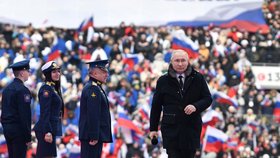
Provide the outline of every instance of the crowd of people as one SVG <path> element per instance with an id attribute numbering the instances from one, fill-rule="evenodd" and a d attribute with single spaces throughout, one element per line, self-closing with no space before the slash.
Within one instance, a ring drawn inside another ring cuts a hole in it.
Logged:
<path id="1" fill-rule="evenodd" d="M 222 149 L 216 152 L 212 152 L 201 150 L 195 156 L 216 157 L 276 157 L 280 155 L 280 141 L 279 114 L 273 112 L 280 103 L 280 93 L 275 89 L 256 89 L 254 75 L 251 69 L 253 63 L 259 62 L 266 63 L 278 63 L 280 56 L 280 3 L 275 0 L 266 0 L 263 5 L 263 14 L 270 29 L 268 33 L 256 32 L 248 32 L 235 27 L 229 28 L 221 28 L 217 26 L 197 27 L 190 27 L 184 28 L 167 26 L 151 27 L 137 27 L 132 24 L 128 25 L 122 22 L 119 27 L 113 27 L 91 28 L 95 32 L 73 30 L 49 27 L 50 28 L 35 28 L 31 25 L 22 27 L 5 24 L 1 24 L 0 31 L 0 97 L 4 87 L 13 80 L 12 70 L 6 67 L 11 64 L 24 58 L 30 60 L 31 78 L 25 83 L 32 95 L 32 125 L 38 121 L 40 108 L 37 95 L 43 80 L 42 73 L 40 72 L 41 66 L 51 58 L 58 46 L 60 55 L 54 58 L 61 68 L 61 80 L 62 94 L 65 105 L 65 110 L 63 120 L 63 136 L 56 141 L 59 157 L 78 157 L 80 152 L 80 143 L 78 139 L 78 124 L 81 92 L 88 78 L 86 61 L 108 58 L 110 60 L 109 67 L 109 78 L 105 89 L 109 97 L 114 139 L 113 145 L 105 145 L 102 153 L 104 157 L 132 157 L 136 158 L 147 157 L 164 157 L 164 152 L 160 139 L 158 145 L 152 145 L 148 137 L 149 129 L 149 115 L 152 98 L 157 79 L 167 71 L 172 47 L 172 37 L 171 32 L 181 30 L 194 42 L 199 44 L 198 57 L 191 59 L 190 64 L 198 71 L 203 74 L 209 86 L 211 93 L 220 92 L 226 94 L 237 102 L 237 107 L 221 103 L 214 99 L 210 108 L 220 114 L 224 118 L 212 125 L 226 133 L 235 146 Z M 36 154 L 37 140 L 33 131 L 32 146 L 28 151 L 28 157 L 33 158 Z M 7 157 L 4 136 L 0 133 L 0 153 L 2 157 Z M 124 119 L 121 114 L 125 114 L 128 124 L 124 124 L 120 119 Z"/>

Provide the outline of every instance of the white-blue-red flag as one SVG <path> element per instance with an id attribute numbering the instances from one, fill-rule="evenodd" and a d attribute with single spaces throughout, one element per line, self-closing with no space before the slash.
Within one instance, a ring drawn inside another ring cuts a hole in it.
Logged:
<path id="1" fill-rule="evenodd" d="M 180 30 L 176 30 L 171 33 L 172 37 L 173 37 L 172 44 L 171 48 L 177 50 L 175 49 L 180 49 L 185 50 L 188 54 L 190 58 L 197 58 L 199 54 L 198 55 L 199 47 L 198 41 L 192 41 L 190 37 L 186 36 L 185 32 L 181 29 Z"/>

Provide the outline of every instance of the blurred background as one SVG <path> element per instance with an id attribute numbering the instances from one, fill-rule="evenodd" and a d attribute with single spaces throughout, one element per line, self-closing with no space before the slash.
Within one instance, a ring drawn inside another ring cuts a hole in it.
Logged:
<path id="1" fill-rule="evenodd" d="M 149 131 L 149 117 L 151 102 L 157 79 L 167 71 L 172 49 L 184 49 L 189 53 L 191 65 L 198 71 L 203 74 L 208 83 L 214 100 L 210 108 L 202 114 L 203 126 L 201 137 L 201 149 L 196 153 L 196 157 L 210 158 L 261 157 L 268 158 L 279 157 L 280 153 L 279 135 L 280 111 L 280 71 L 279 67 L 280 51 L 280 2 L 276 0 L 155 0 L 121 0 L 115 1 L 111 0 L 95 1 L 62 0 L 20 1 L 10 0 L 0 2 L 0 103 L 3 88 L 13 80 L 13 73 L 7 66 L 24 58 L 30 59 L 31 76 L 25 84 L 30 90 L 33 96 L 32 105 L 32 117 L 33 125 L 38 121 L 40 108 L 37 97 L 37 93 L 43 81 L 40 69 L 43 64 L 50 60 L 55 60 L 61 65 L 63 96 L 65 104 L 65 115 L 63 121 L 63 137 L 56 139 L 59 158 L 80 158 L 80 143 L 78 139 L 78 122 L 81 90 L 88 79 L 86 61 L 100 59 L 110 59 L 109 70 L 110 76 L 105 88 L 109 98 L 114 138 L 114 143 L 104 145 L 102 154 L 104 158 L 167 158 L 159 137 L 159 145 L 151 145 L 148 135 Z M 0 158 L 7 158 L 7 148 L 2 127 L 0 127 Z M 27 154 L 27 158 L 33 158 L 36 154 L 37 141 L 33 132 L 33 143 Z"/>

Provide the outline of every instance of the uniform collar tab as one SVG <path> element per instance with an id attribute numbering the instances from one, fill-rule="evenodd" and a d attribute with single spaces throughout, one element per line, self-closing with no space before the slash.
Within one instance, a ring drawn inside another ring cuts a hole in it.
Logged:
<path id="1" fill-rule="evenodd" d="M 53 82 L 49 81 L 45 83 L 50 86 L 54 86 L 56 84 Z"/>
<path id="2" fill-rule="evenodd" d="M 98 86 L 102 85 L 102 82 L 101 82 L 96 79 L 91 77 L 90 79 L 92 83 L 92 85 L 100 85 Z"/>

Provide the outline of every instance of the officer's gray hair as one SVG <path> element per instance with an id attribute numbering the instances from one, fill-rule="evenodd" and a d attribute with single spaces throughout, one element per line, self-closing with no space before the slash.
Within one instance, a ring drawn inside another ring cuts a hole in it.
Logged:
<path id="1" fill-rule="evenodd" d="M 88 73 L 90 76 L 93 75 L 95 74 L 93 72 L 97 69 L 94 67 L 90 67 Z"/>

